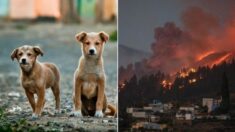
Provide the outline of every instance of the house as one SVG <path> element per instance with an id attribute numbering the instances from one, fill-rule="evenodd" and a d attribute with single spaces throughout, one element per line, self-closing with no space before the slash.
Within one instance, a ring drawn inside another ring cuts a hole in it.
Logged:
<path id="1" fill-rule="evenodd" d="M 195 118 L 194 113 L 187 111 L 178 111 L 176 114 L 176 119 L 179 120 L 194 120 Z"/>
<path id="2" fill-rule="evenodd" d="M 117 14 L 117 9 L 116 7 L 118 6 L 116 6 L 118 2 L 117 0 L 103 0 L 103 4 L 102 13 L 103 14 L 102 17 L 102 21 L 109 21 L 116 18 Z"/>
<path id="3" fill-rule="evenodd" d="M 0 0 L 0 17 L 6 17 L 8 15 L 9 11 L 9 0 Z"/>
<path id="4" fill-rule="evenodd" d="M 150 109 L 154 112 L 158 112 L 163 113 L 164 111 L 164 106 L 161 102 L 153 101 L 154 102 L 148 105 L 149 109 Z"/>
<path id="5" fill-rule="evenodd" d="M 130 107 L 132 108 L 127 108 L 126 111 L 127 113 L 132 115 L 132 117 L 137 118 L 147 118 L 149 114 L 151 111 L 147 110 L 145 110 L 142 108 L 136 108 Z"/>
<path id="6" fill-rule="evenodd" d="M 195 108 L 192 106 L 182 106 L 179 108 L 179 110 L 183 111 L 181 110 L 188 111 L 194 112 Z"/>
<path id="7" fill-rule="evenodd" d="M 195 113 L 194 107 L 190 106 L 182 106 L 184 107 L 180 107 L 175 116 L 176 117 L 174 121 L 174 124 L 179 125 L 189 125 L 191 126 L 195 118 L 195 114 L 194 111 Z"/>
<path id="8" fill-rule="evenodd" d="M 168 127 L 167 126 L 166 124 L 162 124 L 147 122 L 137 122 L 137 123 L 132 125 L 132 129 L 137 129 L 152 130 L 162 130 Z"/>
<path id="9" fill-rule="evenodd" d="M 171 110 L 173 108 L 173 104 L 171 103 L 167 103 L 163 104 L 163 110 L 166 111 Z"/>
<path id="10" fill-rule="evenodd" d="M 53 17 L 59 19 L 60 17 L 60 0 L 49 0 L 51 1 L 45 0 L 11 0 L 10 3 L 10 12 L 9 14 L 11 19 L 33 19 L 42 16 L 49 17 Z"/>
<path id="11" fill-rule="evenodd" d="M 0 17 L 8 17 L 13 20 L 26 20 L 24 19 L 30 20 L 35 19 L 41 17 L 45 17 L 54 18 L 59 21 L 63 21 L 66 19 L 70 19 L 79 20 L 82 22 L 96 22 L 105 22 L 114 21 L 117 16 L 117 0 L 0 0 Z"/>
<path id="12" fill-rule="evenodd" d="M 208 109 L 208 113 L 212 112 L 213 111 L 220 106 L 221 100 L 221 99 L 206 98 L 203 98 L 202 101 L 202 106 L 206 106 Z"/>
<path id="13" fill-rule="evenodd" d="M 160 121 L 160 117 L 163 113 L 165 108 L 167 110 L 172 108 L 173 106 L 174 105 L 170 103 L 166 104 L 162 104 L 160 101 L 154 100 L 153 103 L 147 104 L 149 105 L 142 107 L 144 108 L 136 108 L 132 107 L 126 108 L 126 112 L 132 116 L 134 118 L 139 120 L 140 121 L 144 121 L 148 120 L 150 122 L 154 122 L 152 123 Z M 189 118 L 191 117 L 186 117 Z"/>
<path id="14" fill-rule="evenodd" d="M 137 108 L 132 107 L 128 108 L 127 107 L 126 111 L 128 114 L 132 114 L 134 112 L 140 111 L 144 109 L 140 108 Z"/>
<path id="15" fill-rule="evenodd" d="M 147 116 L 147 112 L 143 111 L 136 111 L 138 112 L 133 112 L 132 115 L 132 117 L 137 118 L 146 118 Z"/>
<path id="16" fill-rule="evenodd" d="M 230 115 L 216 115 L 215 118 L 219 120 L 227 120 L 231 119 Z"/>
<path id="17" fill-rule="evenodd" d="M 195 118 L 195 108 L 192 106 L 181 106 L 177 112 L 176 115 L 176 119 L 179 120 L 194 120 Z"/>
<path id="18" fill-rule="evenodd" d="M 154 115 L 150 115 L 150 122 L 156 122 L 160 121 L 160 116 Z"/>

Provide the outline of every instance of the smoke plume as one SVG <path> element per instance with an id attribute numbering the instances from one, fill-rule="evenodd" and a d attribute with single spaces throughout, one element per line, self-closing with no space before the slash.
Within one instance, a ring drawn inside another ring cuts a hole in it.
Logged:
<path id="1" fill-rule="evenodd" d="M 155 34 L 154 36 L 155 40 L 151 46 L 152 52 L 152 56 L 148 59 L 147 64 L 151 69 L 158 69 L 164 72 L 169 73 L 175 72 L 180 69 L 184 67 L 196 67 L 200 65 L 211 65 L 219 63 L 218 61 L 221 60 L 222 61 L 234 55 L 235 47 L 235 21 L 230 20 L 223 25 L 219 23 L 219 19 L 215 16 L 198 7 L 190 7 L 182 13 L 182 19 L 183 27 L 179 28 L 172 22 L 166 23 L 163 27 L 159 27 L 155 28 Z M 210 61 L 205 62 L 204 59 L 208 57 Z M 218 57 L 212 57 L 216 55 Z"/>

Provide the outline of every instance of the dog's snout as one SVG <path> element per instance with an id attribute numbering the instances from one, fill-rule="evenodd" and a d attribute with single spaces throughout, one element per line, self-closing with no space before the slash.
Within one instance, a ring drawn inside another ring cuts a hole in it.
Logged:
<path id="1" fill-rule="evenodd" d="M 22 60 L 22 64 L 26 64 L 26 59 L 24 57 Z"/>
<path id="2" fill-rule="evenodd" d="M 92 56 L 95 52 L 95 50 L 94 49 L 90 49 L 89 52 Z"/>

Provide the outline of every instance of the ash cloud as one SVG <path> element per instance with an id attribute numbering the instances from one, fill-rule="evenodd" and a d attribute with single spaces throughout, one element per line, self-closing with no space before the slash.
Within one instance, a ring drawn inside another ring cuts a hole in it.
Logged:
<path id="1" fill-rule="evenodd" d="M 219 13 L 213 13 L 215 7 L 220 5 L 217 1 L 218 5 L 214 4 L 212 8 L 203 8 L 192 6 L 183 11 L 181 15 L 182 26 L 178 27 L 174 22 L 167 22 L 162 26 L 154 29 L 154 42 L 151 44 L 152 54 L 149 58 L 147 58 L 142 61 L 138 62 L 124 70 L 119 71 L 120 80 L 127 80 L 126 78 L 122 79 L 122 75 L 126 75 L 123 77 L 128 77 L 126 74 L 130 76 L 135 74 L 140 76 L 146 74 L 152 73 L 160 71 L 168 74 L 173 75 L 177 72 L 183 68 L 196 68 L 199 66 L 203 66 L 207 65 L 210 66 L 214 64 L 218 64 L 218 60 L 225 56 L 229 53 L 228 58 L 234 58 L 235 54 L 235 6 L 232 11 L 231 7 L 226 11 L 229 11 L 227 17 L 221 20 L 220 14 L 225 14 L 224 10 Z"/>
<path id="2" fill-rule="evenodd" d="M 162 27 L 157 27 L 154 32 L 155 32 L 155 37 L 154 35 L 155 40 L 151 46 L 152 52 L 152 56 L 148 59 L 147 64 L 150 68 L 154 69 L 158 69 L 164 72 L 169 73 L 175 72 L 180 69 L 184 67 L 193 67 L 197 66 L 198 57 L 201 55 L 210 51 L 219 52 L 230 51 L 235 49 L 235 32 L 234 23 L 227 24 L 227 26 L 222 27 L 217 17 L 212 14 L 207 12 L 201 8 L 197 7 L 190 7 L 182 13 L 181 19 L 182 17 L 183 28 L 181 29 L 172 22 L 168 22 Z"/>

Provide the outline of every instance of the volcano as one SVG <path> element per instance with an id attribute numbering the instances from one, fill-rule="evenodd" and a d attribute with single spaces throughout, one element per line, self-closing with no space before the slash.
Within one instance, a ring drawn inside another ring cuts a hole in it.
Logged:
<path id="1" fill-rule="evenodd" d="M 204 55 L 206 56 L 201 55 L 204 56 L 200 58 L 199 56 L 199 58 L 195 65 L 198 66 L 207 66 L 212 67 L 214 65 L 218 65 L 224 62 L 228 62 L 232 61 L 235 57 L 235 51 L 224 51 L 222 52 L 208 52 L 209 54 Z"/>

